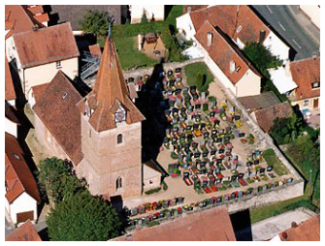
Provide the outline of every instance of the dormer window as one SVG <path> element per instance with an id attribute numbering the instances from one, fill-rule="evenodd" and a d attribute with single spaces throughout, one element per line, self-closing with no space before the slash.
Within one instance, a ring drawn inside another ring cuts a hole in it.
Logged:
<path id="1" fill-rule="evenodd" d="M 230 61 L 230 73 L 231 73 L 235 72 L 236 68 L 236 65 L 234 61 Z"/>
<path id="2" fill-rule="evenodd" d="M 240 71 L 241 67 L 239 65 L 236 69 L 236 73 L 238 73 Z"/>
<path id="3" fill-rule="evenodd" d="M 312 89 L 318 89 L 320 86 L 320 82 L 313 82 L 312 85 Z"/>
<path id="4" fill-rule="evenodd" d="M 56 64 L 56 68 L 58 69 L 62 68 L 61 63 L 61 61 L 57 61 Z"/>
<path id="5" fill-rule="evenodd" d="M 239 26 L 238 27 L 236 31 L 238 33 L 242 30 L 242 26 L 241 25 Z"/>
<path id="6" fill-rule="evenodd" d="M 211 46 L 213 41 L 213 34 L 210 32 L 208 32 L 207 35 L 207 46 Z"/>
<path id="7" fill-rule="evenodd" d="M 13 157 L 14 155 L 15 159 L 20 160 L 20 156 L 14 153 L 13 152 Z"/>
<path id="8" fill-rule="evenodd" d="M 66 99 L 68 94 L 65 92 L 62 94 L 62 99 Z"/>

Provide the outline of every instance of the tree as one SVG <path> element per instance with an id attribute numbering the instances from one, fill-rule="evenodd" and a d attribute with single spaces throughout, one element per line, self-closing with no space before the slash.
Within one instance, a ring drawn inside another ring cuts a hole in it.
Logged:
<path id="1" fill-rule="evenodd" d="M 38 179 L 41 189 L 46 190 L 47 195 L 51 197 L 56 204 L 70 198 L 79 191 L 84 189 L 84 184 L 76 176 L 73 171 L 72 166 L 69 162 L 58 159 L 54 157 L 52 158 L 48 158 L 44 160 L 40 161 L 38 175 Z"/>
<path id="2" fill-rule="evenodd" d="M 106 241 L 112 238 L 119 236 L 122 228 L 122 224 L 118 217 L 115 209 L 98 196 L 96 197 L 91 196 L 86 189 L 84 192 L 80 192 L 69 199 L 60 203 L 54 208 L 52 208 L 49 216 L 47 217 L 46 222 L 50 239 L 57 241 Z"/>
<path id="3" fill-rule="evenodd" d="M 84 33 L 93 35 L 97 38 L 100 36 L 106 36 L 108 32 L 109 22 L 109 17 L 107 12 L 101 12 L 97 10 L 89 10 L 85 15 L 82 21 L 81 22 L 81 28 Z"/>
<path id="4" fill-rule="evenodd" d="M 141 18 L 141 23 L 143 23 L 144 24 L 149 22 L 145 11 L 144 11 Z"/>
<path id="5" fill-rule="evenodd" d="M 198 91 L 200 92 L 202 91 L 203 83 L 203 75 L 199 72 L 198 71 L 196 81 L 195 83 Z"/>

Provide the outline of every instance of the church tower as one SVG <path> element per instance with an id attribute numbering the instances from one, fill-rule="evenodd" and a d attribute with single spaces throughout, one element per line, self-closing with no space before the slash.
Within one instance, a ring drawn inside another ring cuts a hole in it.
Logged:
<path id="1" fill-rule="evenodd" d="M 81 112 L 81 146 L 84 159 L 77 167 L 77 172 L 78 176 L 86 177 L 90 192 L 94 195 L 102 195 L 106 197 L 119 196 L 126 197 L 140 195 L 142 191 L 141 127 L 141 123 L 145 118 L 129 98 L 128 92 L 119 61 L 116 52 L 112 37 L 110 35 L 106 41 L 97 76 L 92 92 L 87 95 L 78 105 Z"/>

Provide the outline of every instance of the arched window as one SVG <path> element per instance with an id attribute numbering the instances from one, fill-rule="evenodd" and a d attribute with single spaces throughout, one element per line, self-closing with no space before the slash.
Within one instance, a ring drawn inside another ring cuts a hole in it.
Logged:
<path id="1" fill-rule="evenodd" d="M 122 189 L 122 178 L 120 177 L 118 177 L 116 181 L 116 190 L 120 189 L 121 187 Z"/>
<path id="2" fill-rule="evenodd" d="M 117 139 L 117 144 L 121 144 L 123 141 L 123 135 L 122 134 L 118 134 Z"/>

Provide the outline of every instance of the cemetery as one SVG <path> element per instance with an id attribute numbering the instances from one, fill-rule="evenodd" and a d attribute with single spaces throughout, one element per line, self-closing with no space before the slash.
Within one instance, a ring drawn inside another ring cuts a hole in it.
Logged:
<path id="1" fill-rule="evenodd" d="M 263 157 L 264 149 L 260 149 L 258 143 L 259 139 L 253 135 L 246 123 L 242 118 L 240 110 L 236 109 L 213 82 L 207 91 L 200 91 L 195 85 L 187 86 L 186 77 L 182 67 L 165 70 L 159 74 L 162 82 L 162 100 L 167 106 L 164 111 L 167 125 L 157 159 L 161 166 L 168 172 L 169 176 L 164 179 L 168 186 L 168 190 L 144 196 L 139 199 L 125 200 L 131 220 L 130 225 L 146 224 L 154 220 L 159 220 L 211 206 L 215 206 L 243 198 L 248 198 L 257 194 L 266 192 L 278 187 L 294 183 L 294 176 L 288 172 L 284 173 L 277 173 L 271 162 L 267 162 Z M 132 84 L 138 92 L 142 91 L 151 77 L 147 74 L 126 78 L 128 85 Z"/>

